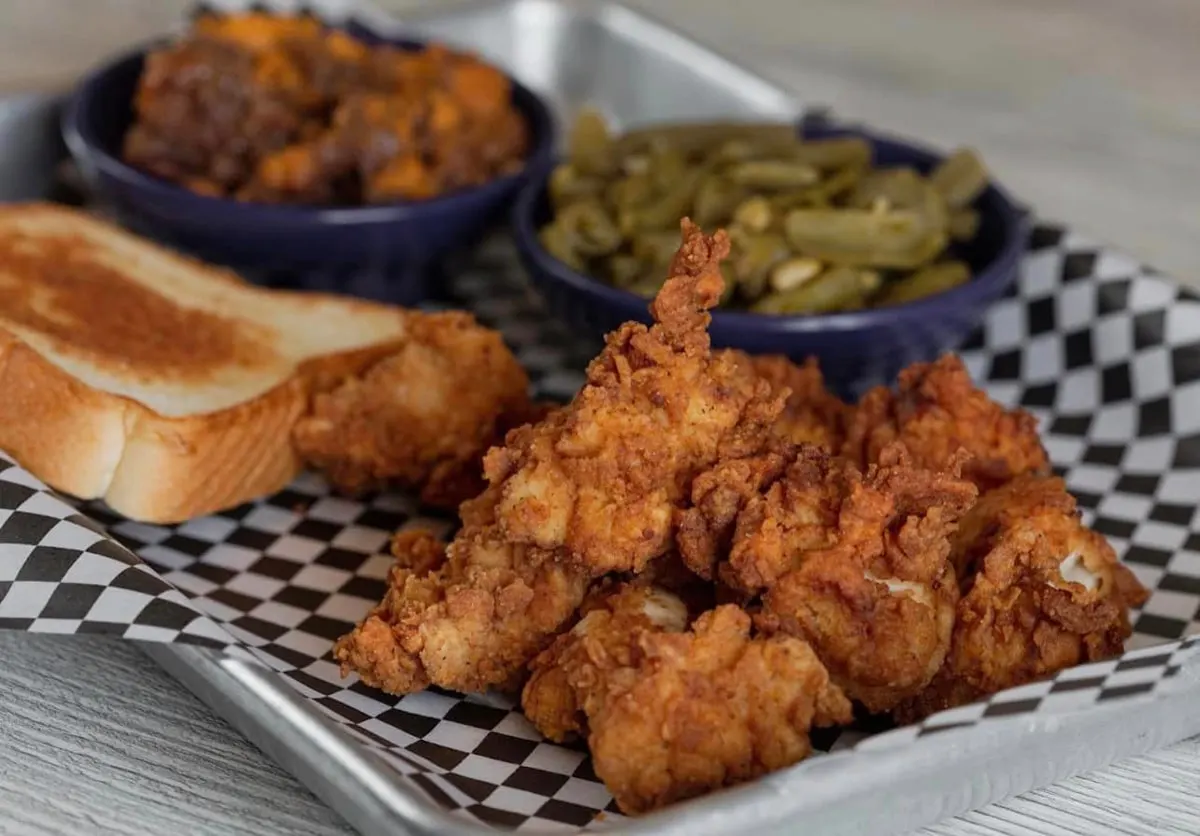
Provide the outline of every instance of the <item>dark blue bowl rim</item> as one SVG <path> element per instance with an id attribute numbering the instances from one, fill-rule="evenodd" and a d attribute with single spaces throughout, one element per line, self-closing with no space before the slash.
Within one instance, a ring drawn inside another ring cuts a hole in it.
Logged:
<path id="1" fill-rule="evenodd" d="M 510 187 L 538 170 L 555 153 L 555 122 L 549 108 L 540 96 L 507 73 L 516 99 L 523 100 L 517 107 L 527 117 L 534 144 L 520 170 L 480 185 L 459 190 L 424 201 L 400 202 L 362 206 L 304 206 L 254 203 L 199 194 L 131 166 L 104 149 L 84 122 L 82 114 L 96 87 L 114 70 L 128 62 L 143 59 L 150 50 L 169 42 L 171 38 L 156 38 L 110 58 L 91 70 L 81 79 L 68 99 L 61 118 L 61 131 L 67 147 L 77 159 L 86 159 L 103 173 L 145 192 L 173 199 L 195 201 L 199 211 L 221 210 L 276 220 L 341 225 L 398 221 L 411 214 L 451 210 L 457 202 Z M 369 41 L 416 49 L 425 46 L 430 41 L 404 37 L 385 37 L 372 32 L 367 35 Z"/>
<path id="2" fill-rule="evenodd" d="M 862 330 L 892 323 L 936 317 L 943 312 L 978 306 L 1001 294 L 1013 275 L 1027 246 L 1031 225 L 1029 213 L 1010 197 L 1006 190 L 992 179 L 980 200 L 998 214 L 1004 238 L 999 251 L 991 262 L 966 284 L 924 299 L 897 305 L 854 312 L 814 315 L 771 314 L 716 309 L 712 312 L 714 327 L 757 328 L 788 333 Z M 517 195 L 511 215 L 512 230 L 517 244 L 534 263 L 535 267 L 563 283 L 619 308 L 646 311 L 649 300 L 576 271 L 558 260 L 541 246 L 534 223 L 535 210 L 558 159 L 551 159 L 542 163 Z M 932 164 L 946 156 L 918 142 L 860 128 L 821 125 L 810 133 L 821 136 L 850 135 L 863 137 L 876 148 L 891 146 Z"/>

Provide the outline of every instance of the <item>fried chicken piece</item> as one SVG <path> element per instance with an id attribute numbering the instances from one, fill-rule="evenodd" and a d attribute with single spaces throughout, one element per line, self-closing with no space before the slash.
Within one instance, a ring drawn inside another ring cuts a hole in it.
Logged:
<path id="1" fill-rule="evenodd" d="M 782 407 L 765 382 L 745 376 L 733 356 L 710 353 L 706 328 L 724 285 L 718 263 L 729 253 L 728 239 L 722 231 L 709 238 L 687 219 L 682 222 L 683 243 L 672 264 L 671 276 L 650 307 L 657 324 L 650 328 L 630 322 L 608 336 L 605 350 L 589 365 L 586 385 L 557 422 L 488 454 L 484 467 L 488 480 L 501 487 L 502 497 L 497 515 L 504 533 L 513 542 L 562 551 L 565 557 L 597 576 L 608 572 L 639 571 L 648 560 L 664 553 L 671 546 L 674 510 L 685 503 L 693 477 L 716 461 L 724 448 L 761 435 Z"/>
<path id="2" fill-rule="evenodd" d="M 724 605 L 701 616 L 689 632 L 683 632 L 683 606 L 664 592 L 642 587 L 623 587 L 535 659 L 532 676 L 524 691 L 523 705 L 530 720 L 551 739 L 561 740 L 570 734 L 586 733 L 597 773 L 625 813 L 635 814 L 751 779 L 798 762 L 811 753 L 810 728 L 851 721 L 851 707 L 806 643 L 793 637 L 750 638 L 751 618 L 735 605 Z"/>
<path id="3" fill-rule="evenodd" d="M 650 328 L 628 324 L 610 336 L 603 354 L 590 365 L 587 383 L 575 399 L 540 422 L 516 429 L 484 460 L 489 489 L 460 508 L 463 522 L 438 569 L 421 575 L 401 566 L 394 572 L 386 598 L 357 629 L 339 641 L 334 654 L 346 671 L 355 670 L 370 684 L 399 695 L 433 684 L 452 690 L 475 691 L 517 683 L 527 664 L 575 614 L 591 581 L 613 571 L 638 572 L 671 549 L 671 519 L 697 471 L 717 460 L 723 446 L 734 448 L 764 431 L 775 416 L 765 404 L 780 405 L 763 382 L 745 380 L 730 362 L 710 358 L 705 327 L 723 286 L 717 263 L 729 248 L 723 233 L 709 238 L 685 220 L 683 244 L 673 272 L 651 308 L 659 323 Z"/>
<path id="4" fill-rule="evenodd" d="M 682 561 L 690 571 L 707 580 L 716 580 L 718 560 L 730 553 L 735 525 L 739 515 L 750 500 L 760 495 L 780 478 L 794 454 L 786 445 L 773 445 L 772 449 L 748 456 L 724 460 L 697 476 L 692 485 L 691 506 L 678 512 L 676 526 L 676 544 Z"/>
<path id="5" fill-rule="evenodd" d="M 816 358 L 809 358 L 800 366 L 781 355 L 750 356 L 737 351 L 748 372 L 768 382 L 774 391 L 789 391 L 783 412 L 775 422 L 774 431 L 783 438 L 795 444 L 813 444 L 832 452 L 839 451 L 844 441 L 847 420 L 850 416 L 850 407 L 826 388 L 821 370 Z"/>
<path id="6" fill-rule="evenodd" d="M 954 542 L 954 560 L 964 571 L 964 592 L 958 604 L 951 649 L 942 668 L 926 690 L 899 706 L 894 714 L 900 722 L 914 722 L 941 710 L 968 703 L 997 691 L 1046 678 L 1067 667 L 1118 656 L 1131 632 L 1127 608 L 1143 604 L 1149 595 L 1102 536 L 1083 527 L 1074 501 L 1061 479 L 1026 476 L 984 496 L 964 518 Z"/>
<path id="7" fill-rule="evenodd" d="M 887 448 L 864 476 L 853 464 L 811 446 L 800 449 L 782 477 L 761 494 L 747 501 L 737 520 L 728 561 L 719 568 L 723 581 L 750 594 L 764 593 L 757 624 L 768 633 L 782 632 L 806 638 L 842 690 L 873 712 L 883 712 L 924 688 L 940 667 L 949 646 L 958 591 L 950 558 L 950 537 L 959 518 L 977 498 L 974 485 L 958 477 L 956 460 L 949 473 L 915 469 L 900 445 Z"/>
<path id="8" fill-rule="evenodd" d="M 580 610 L 581 619 L 572 629 L 559 637 L 531 663 L 532 674 L 522 693 L 522 708 L 528 720 L 547 738 L 560 744 L 587 730 L 587 720 L 576 694 L 598 685 L 595 666 L 632 665 L 630 639 L 638 631 L 683 632 L 688 625 L 688 609 L 682 599 L 659 587 L 633 583 L 617 585 L 602 583 L 597 590 L 591 591 Z"/>
<path id="9" fill-rule="evenodd" d="M 446 510 L 456 508 L 469 498 L 482 494 L 487 487 L 482 468 L 483 452 L 503 443 L 509 432 L 527 425 L 538 423 L 560 408 L 560 404 L 548 402 L 526 400 L 508 407 L 497 418 L 495 431 L 479 449 L 479 454 L 444 463 L 429 481 L 421 488 L 420 501 L 429 507 Z"/>
<path id="10" fill-rule="evenodd" d="M 405 343 L 393 354 L 332 390 L 315 395 L 309 414 L 297 423 L 292 433 L 295 446 L 306 462 L 325 473 L 337 490 L 350 495 L 389 486 L 418 490 L 427 504 L 450 509 L 482 491 L 481 462 L 486 449 L 502 441 L 507 430 L 540 413 L 528 400 L 528 378 L 497 332 L 480 326 L 468 313 L 413 314 Z"/>
<path id="11" fill-rule="evenodd" d="M 717 605 L 717 589 L 711 581 L 700 577 L 688 568 L 677 550 L 672 550 L 648 563 L 640 573 L 627 573 L 605 576 L 604 581 L 612 580 L 640 585 L 651 585 L 664 590 L 679 598 L 684 602 L 691 617 L 695 617 Z"/>
<path id="12" fill-rule="evenodd" d="M 942 469 L 962 449 L 970 454 L 962 473 L 985 492 L 1024 474 L 1048 474 L 1049 459 L 1037 433 L 1036 419 L 1023 409 L 1008 410 L 990 399 L 984 392 L 974 386 L 960 358 L 948 354 L 932 364 L 914 364 L 900 373 L 898 387 L 894 393 L 881 386 L 865 394 L 849 421 L 843 454 L 861 467 L 878 460 L 881 451 L 894 440 L 902 441 L 919 467 Z"/>
<path id="13" fill-rule="evenodd" d="M 687 566 L 701 577 L 713 580 L 717 559 L 728 553 L 736 519 L 747 499 L 761 493 L 780 476 L 800 444 L 812 444 L 833 452 L 840 448 L 850 408 L 827 390 L 815 358 L 798 367 L 784 356 L 751 356 L 735 350 L 729 350 L 746 374 L 766 381 L 776 395 L 786 398 L 783 410 L 774 420 L 769 435 L 746 439 L 742 449 L 724 451 L 729 457 L 693 481 L 689 507 L 677 514 L 676 537 L 681 556 Z"/>
<path id="14" fill-rule="evenodd" d="M 389 574 L 387 591 L 381 603 L 350 633 L 335 643 L 334 658 L 341 664 L 343 676 L 356 671 L 364 683 L 396 695 L 416 692 L 432 684 L 464 692 L 478 692 L 493 688 L 510 692 L 520 689 L 527 664 L 573 616 L 583 600 L 589 579 L 586 573 L 558 561 L 552 553 L 507 542 L 494 522 L 496 489 L 463 504 L 463 527 L 448 545 L 427 531 L 411 530 L 398 535 L 392 546 L 397 559 Z"/>

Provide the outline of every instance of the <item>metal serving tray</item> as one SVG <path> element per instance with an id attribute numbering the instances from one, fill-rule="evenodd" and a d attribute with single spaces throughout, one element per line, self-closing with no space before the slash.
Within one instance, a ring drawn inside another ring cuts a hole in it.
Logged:
<path id="1" fill-rule="evenodd" d="M 793 93 L 645 14 L 615 3 L 596 0 L 502 0 L 411 11 L 400 17 L 394 27 L 472 50 L 507 69 L 520 81 L 546 98 L 559 121 L 568 122 L 581 105 L 595 106 L 622 127 L 658 121 L 713 119 L 752 120 L 790 120 L 817 110 L 801 103 Z M 370 25 L 377 29 L 382 21 L 372 18 Z"/>
<path id="2" fill-rule="evenodd" d="M 714 836 L 742 832 L 772 836 L 799 832 L 836 836 L 901 834 L 1120 759 L 1140 754 L 1200 733 L 1200 712 L 1196 708 L 1200 669 L 1187 666 L 1174 694 L 1156 702 L 1152 711 L 1120 706 L 1044 719 L 1033 729 L 1027 717 L 1016 717 L 962 733 L 927 736 L 905 746 L 869 753 L 856 752 L 852 781 L 842 769 L 849 752 L 827 754 L 805 762 L 803 779 L 780 772 L 742 786 L 626 822 L 609 832 L 619 836 Z M 435 836 L 494 836 L 496 830 L 450 815 L 399 781 L 397 773 L 321 714 L 279 676 L 259 666 L 200 648 L 146 645 L 147 654 L 275 761 L 283 766 L 366 836 Z M 804 792 L 795 792 L 797 778 Z"/>
<path id="3" fill-rule="evenodd" d="M 737 831 L 784 833 L 797 829 L 824 834 L 897 834 L 1200 732 L 1196 698 L 1200 672 L 1195 664 L 1183 666 L 1149 709 L 1118 703 L 1077 713 L 1018 715 L 894 745 L 834 752 L 744 786 L 635 820 L 597 824 L 627 834 L 715 835 Z M 550 98 L 565 119 L 581 104 L 596 105 L 624 124 L 671 118 L 795 118 L 806 112 L 789 93 L 642 15 L 609 3 L 512 0 L 407 16 L 406 27 L 480 51 Z M 146 653 L 365 834 L 494 834 L 478 820 L 451 814 L 420 793 L 379 755 L 362 745 L 283 678 L 265 667 L 202 648 L 145 644 Z M 48 197 L 63 150 L 57 139 L 57 101 L 40 96 L 0 102 L 0 201 Z M 369 21 L 375 29 L 390 25 L 376 14 Z M 852 776 L 842 768 L 854 757 Z"/>

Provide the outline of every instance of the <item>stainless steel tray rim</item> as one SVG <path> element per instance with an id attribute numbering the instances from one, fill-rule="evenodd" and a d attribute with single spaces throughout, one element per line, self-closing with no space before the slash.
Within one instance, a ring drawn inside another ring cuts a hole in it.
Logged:
<path id="1" fill-rule="evenodd" d="M 899 775 L 921 774 L 946 762 L 965 765 L 1003 758 L 1025 748 L 1067 738 L 1084 742 L 1122 718 L 1128 718 L 1130 705 L 1153 705 L 1185 731 L 1176 733 L 1156 727 L 1146 711 L 1139 712 L 1140 723 L 1126 723 L 1128 732 L 1148 749 L 1155 743 L 1200 732 L 1200 712 L 1190 710 L 1200 689 L 1200 668 L 1194 655 L 1181 669 L 1170 691 L 1130 698 L 1077 713 L 1005 717 L 878 749 L 860 748 L 824 753 L 756 780 L 636 818 L 615 819 L 599 828 L 623 836 L 713 836 L 752 825 L 764 832 L 863 796 L 863 789 L 892 794 Z M 356 741 L 332 719 L 326 717 L 265 664 L 230 657 L 215 650 L 146 645 L 147 653 L 224 716 L 234 716 L 237 728 L 268 753 L 281 741 L 295 748 L 303 739 L 327 758 L 321 778 L 313 788 L 341 812 L 374 809 L 385 813 L 392 824 L 380 831 L 378 817 L 354 822 L 364 834 L 400 832 L 481 836 L 497 832 L 437 807 L 378 755 Z M 230 701 L 231 689 L 215 687 L 214 680 L 224 677 L 261 701 L 258 719 L 245 716 L 255 708 Z M 967 799 L 961 808 L 915 821 L 915 827 L 1011 794 L 1007 789 L 991 786 L 986 800 Z M 336 803 L 344 792 L 354 795 L 353 806 Z M 207 685 L 189 681 L 199 673 L 207 674 Z M 750 821 L 746 810 L 771 811 Z M 261 738 L 274 736 L 276 743 Z"/>

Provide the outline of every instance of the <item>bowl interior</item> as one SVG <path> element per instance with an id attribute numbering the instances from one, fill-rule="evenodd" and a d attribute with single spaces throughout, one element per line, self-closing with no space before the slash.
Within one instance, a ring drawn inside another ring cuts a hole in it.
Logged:
<path id="1" fill-rule="evenodd" d="M 730 310 L 714 310 L 714 324 L 723 321 L 731 325 L 802 330 L 830 328 L 847 329 L 889 318 L 923 315 L 933 306 L 952 304 L 983 292 L 993 292 L 995 284 L 1007 281 L 1022 249 L 1022 215 L 1008 197 L 992 182 L 972 207 L 980 214 L 979 230 L 971 241 L 951 244 L 948 253 L 970 265 L 973 278 L 967 284 L 944 293 L 908 304 L 845 314 L 777 316 Z M 630 292 L 609 286 L 598 279 L 578 273 L 550 256 L 537 241 L 536 232 L 552 218 L 547 184 L 553 165 L 549 164 L 538 172 L 516 210 L 516 232 L 535 253 L 538 261 L 558 278 L 632 312 L 641 319 L 647 301 Z M 802 131 L 806 139 L 851 135 L 863 137 L 872 145 L 874 164 L 881 167 L 909 166 L 928 174 L 943 157 L 930 150 L 901 141 L 844 128 L 808 127 Z"/>
<path id="2" fill-rule="evenodd" d="M 389 208 L 436 206 L 468 193 L 500 187 L 522 177 L 553 154 L 553 121 L 549 111 L 535 94 L 511 78 L 513 103 L 529 125 L 531 140 L 526 163 L 521 170 L 473 188 L 452 192 L 419 203 L 376 204 L 344 207 L 262 204 L 246 204 L 226 198 L 195 194 L 172 182 L 135 168 L 123 160 L 121 150 L 124 137 L 134 120 L 133 101 L 147 53 L 167 42 L 160 40 L 128 53 L 96 71 L 80 85 L 66 116 L 68 143 L 79 141 L 105 172 L 149 190 L 183 193 L 200 201 L 222 204 L 250 211 L 265 208 L 284 213 L 365 213 Z M 426 44 L 417 40 L 385 38 L 375 35 L 368 36 L 360 29 L 354 29 L 355 36 L 373 45 L 385 43 L 412 51 L 420 50 Z"/>

